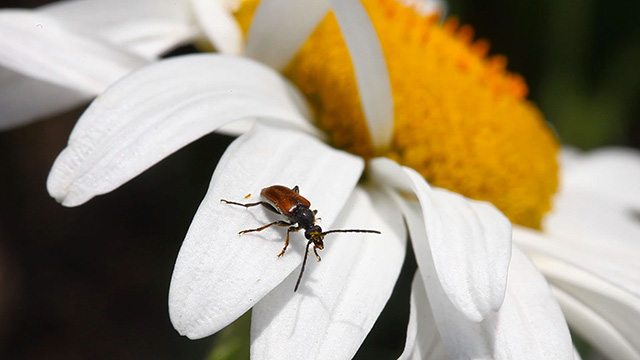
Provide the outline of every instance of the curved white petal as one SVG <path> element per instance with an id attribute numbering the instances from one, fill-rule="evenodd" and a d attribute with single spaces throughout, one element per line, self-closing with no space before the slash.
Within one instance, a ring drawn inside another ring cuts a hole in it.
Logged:
<path id="1" fill-rule="evenodd" d="M 510 224 L 506 218 L 489 203 L 473 201 L 443 189 L 431 190 L 421 176 L 414 172 L 408 172 L 417 188 L 417 194 L 425 214 L 424 219 L 436 271 L 445 291 L 456 307 L 476 321 L 486 317 L 490 312 L 499 309 L 502 304 L 506 284 L 511 245 Z"/>
<path id="2" fill-rule="evenodd" d="M 94 101 L 80 119 L 70 136 L 69 144 L 56 160 L 49 176 L 47 187 L 51 195 L 66 206 L 75 206 L 83 203 L 95 196 L 113 190 L 183 146 L 227 123 L 251 117 L 287 122 L 312 131 L 313 127 L 301 116 L 296 103 L 290 95 L 292 89 L 277 73 L 266 67 L 247 59 L 206 54 L 175 58 L 155 63 L 127 77 L 111 87 Z"/>
<path id="3" fill-rule="evenodd" d="M 402 208 L 410 232 L 416 255 L 421 252 L 421 257 L 426 260 L 418 263 L 434 318 L 448 355 L 453 359 L 573 359 L 573 352 L 569 332 L 561 311 L 551 294 L 545 280 L 525 256 L 515 246 L 509 268 L 509 280 L 503 304 L 499 311 L 490 314 L 481 322 L 472 321 L 452 305 L 439 280 L 432 262 L 427 260 L 431 255 L 431 250 L 420 243 L 417 239 L 425 239 L 427 235 L 423 219 L 421 204 L 395 197 Z"/>
<path id="4" fill-rule="evenodd" d="M 61 86 L 89 93 L 96 94 L 104 90 L 107 86 L 131 71 L 147 63 L 143 58 L 91 37 L 84 37 L 64 27 L 54 18 L 38 12 L 25 10 L 3 10 L 0 14 L 0 47 L 0 65 L 20 73 Z"/>
<path id="5" fill-rule="evenodd" d="M 544 237 L 529 229 L 514 228 L 514 240 L 528 252 L 536 265 L 545 275 L 549 281 L 557 290 L 562 291 L 561 305 L 568 308 L 567 317 L 571 325 L 576 324 L 575 330 L 582 334 L 612 358 L 620 358 L 619 353 L 631 350 L 640 355 L 640 340 L 637 336 L 637 331 L 640 327 L 640 296 L 634 293 L 618 279 L 611 279 L 612 270 L 618 270 L 619 275 L 630 278 L 626 283 L 638 287 L 637 252 L 632 254 L 635 261 L 624 266 L 625 261 L 613 253 L 616 249 L 609 251 L 602 249 L 592 254 L 588 248 L 563 243 L 561 239 Z M 590 322 L 605 324 L 600 328 L 583 325 Z M 604 337 L 603 332 L 610 335 Z"/>
<path id="6" fill-rule="evenodd" d="M 329 0 L 298 0 L 294 1 L 284 0 L 262 0 L 256 10 L 249 30 L 246 48 L 246 55 L 256 59 L 278 70 L 284 69 L 298 51 L 302 45 L 324 17 L 330 8 Z"/>
<path id="7" fill-rule="evenodd" d="M 589 306 L 582 303 L 577 299 L 557 287 L 552 287 L 553 293 L 559 302 L 566 317 L 573 330 L 595 346 L 605 355 L 611 359 L 622 360 L 635 360 L 640 359 L 640 350 L 634 347 L 626 337 L 613 325 L 604 317 Z M 637 339 L 637 328 L 635 336 Z"/>
<path id="8" fill-rule="evenodd" d="M 640 157 L 635 150 L 607 149 L 585 156 L 563 152 L 564 160 L 563 180 L 565 184 L 556 196 L 554 207 L 545 218 L 544 224 L 545 236 L 540 240 L 528 241 L 535 247 L 543 243 L 547 251 L 552 251 L 553 255 L 570 262 L 590 271 L 640 297 L 640 264 L 637 259 L 640 253 L 640 222 L 632 210 L 637 204 L 635 198 L 640 187 L 636 182 L 640 182 Z"/>
<path id="9" fill-rule="evenodd" d="M 482 325 L 489 331 L 493 331 L 496 341 L 493 346 L 495 359 L 573 359 L 573 348 L 567 324 L 558 304 L 552 295 L 545 279 L 527 258 L 518 248 L 514 246 L 511 264 L 509 271 L 509 282 L 503 306 L 493 319 L 488 320 Z"/>
<path id="10" fill-rule="evenodd" d="M 31 12 L 38 13 L 54 18 L 70 32 L 95 39 L 99 44 L 104 41 L 119 47 L 123 51 L 129 51 L 144 58 L 151 59 L 193 38 L 197 32 L 195 24 L 191 18 L 188 0 L 140 0 L 133 2 L 126 0 L 81 0 L 65 0 L 42 6 Z M 79 88 L 70 88 L 66 78 L 51 84 L 50 79 L 38 80 L 30 76 L 24 76 L 4 68 L 0 68 L 0 76 L 5 94 L 0 94 L 0 108 L 4 109 L 0 122 L 0 130 L 24 124 L 39 118 L 53 115 L 87 102 L 99 91 L 84 92 Z M 104 90 L 107 85 L 106 81 L 100 91 Z M 102 70 L 95 69 L 96 74 Z M 9 79 L 5 73 L 10 73 Z"/>
<path id="11" fill-rule="evenodd" d="M 574 191 L 581 190 L 597 194 L 604 198 L 615 200 L 629 207 L 640 210 L 640 151 L 629 148 L 617 148 L 613 147 L 601 149 L 574 157 L 568 168 L 562 170 L 562 190 L 569 190 Z"/>
<path id="12" fill-rule="evenodd" d="M 611 182 L 610 186 L 619 186 L 620 193 L 616 194 L 616 190 L 603 187 L 592 187 L 585 178 L 580 184 L 578 175 L 557 194 L 553 210 L 545 217 L 544 226 L 546 235 L 539 240 L 535 239 L 527 242 L 533 247 L 588 270 L 626 290 L 640 297 L 640 265 L 638 258 L 640 251 L 640 222 L 631 209 L 634 205 L 632 185 L 621 178 L 623 171 L 615 171 L 613 165 L 619 157 L 609 158 L 610 153 L 604 158 L 609 161 L 601 162 L 595 154 L 594 163 L 603 171 L 608 167 L 607 174 L 611 176 L 611 180 L 596 179 L 596 183 L 606 181 Z M 588 175 L 591 168 L 591 158 L 574 157 L 565 173 Z M 626 168 L 633 179 L 633 161 L 626 161 L 626 166 L 620 164 L 619 169 Z M 625 191 L 632 191 L 628 195 L 629 201 L 625 203 L 620 199 Z"/>
<path id="13" fill-rule="evenodd" d="M 390 296 L 403 263 L 406 246 L 406 231 L 400 212 L 387 196 L 378 190 L 371 189 L 367 192 L 357 188 L 345 205 L 338 219 L 331 228 L 354 228 L 379 230 L 382 234 L 349 233 L 328 235 L 325 239 L 325 250 L 321 252 L 322 262 L 315 263 L 313 254 L 309 255 L 307 266 L 298 291 L 292 293 L 299 273 L 295 271 L 252 309 L 252 359 L 351 359 L 366 337 Z"/>
<path id="14" fill-rule="evenodd" d="M 578 189 L 565 189 L 557 194 L 552 211 L 545 217 L 543 225 L 545 232 L 573 239 L 594 238 L 605 239 L 609 238 L 614 242 L 627 243 L 640 238 L 640 222 L 632 210 L 622 204 L 615 199 L 601 194 Z"/>
<path id="15" fill-rule="evenodd" d="M 330 0 L 340 28 L 348 49 L 354 67 L 358 89 L 365 117 L 374 147 L 378 150 L 384 150 L 390 146 L 393 134 L 394 104 L 388 70 L 380 42 L 369 16 L 359 0 Z"/>
<path id="16" fill-rule="evenodd" d="M 405 184 L 400 184 L 401 188 L 406 188 L 406 182 L 410 183 L 422 207 L 427 237 L 413 238 L 413 245 L 416 251 L 416 258 L 422 272 L 422 264 L 430 261 L 431 255 L 427 255 L 427 248 L 432 254 L 434 265 L 440 282 L 453 305 L 470 319 L 480 321 L 488 316 L 494 311 L 500 308 L 505 293 L 508 267 L 511 254 L 511 227 L 509 222 L 492 204 L 467 199 L 459 195 L 443 189 L 432 189 L 420 174 L 409 168 L 400 166 L 388 159 L 379 158 L 371 161 L 371 169 L 380 179 L 391 177 L 387 173 L 395 173 L 395 178 L 406 177 Z"/>
<path id="17" fill-rule="evenodd" d="M 301 264 L 304 247 L 300 234 L 293 234 L 291 244 L 283 257 L 276 257 L 283 245 L 285 230 L 277 227 L 257 233 L 238 235 L 238 231 L 258 227 L 282 218 L 261 207 L 247 208 L 221 203 L 221 199 L 242 202 L 256 202 L 261 188 L 277 184 L 289 186 L 299 185 L 301 193 L 310 200 L 313 208 L 318 210 L 326 225 L 331 226 L 356 184 L 363 168 L 362 159 L 331 148 L 314 138 L 296 131 L 273 128 L 259 124 L 253 130 L 232 143 L 221 159 L 213 175 L 210 187 L 193 220 L 177 258 L 169 292 L 169 312 L 173 325 L 180 333 L 193 339 L 207 336 L 221 329 L 250 308 Z M 244 199 L 246 193 L 254 194 L 249 198 Z M 293 295 L 293 287 L 288 287 L 289 292 Z"/>
<path id="18" fill-rule="evenodd" d="M 242 52 L 243 40 L 242 30 L 231 13 L 220 0 L 191 0 L 194 13 L 199 24 L 207 37 L 219 52 L 227 54 L 237 55 Z"/>
<path id="19" fill-rule="evenodd" d="M 599 316 L 602 320 L 608 324 L 604 329 L 595 329 L 591 327 L 576 326 L 576 331 L 583 334 L 602 350 L 605 354 L 614 359 L 621 359 L 620 354 L 633 350 L 635 357 L 625 357 L 640 359 L 640 339 L 637 334 L 640 327 L 640 299 L 588 273 L 576 268 L 549 258 L 542 258 L 535 261 L 536 265 L 541 269 L 549 281 L 558 289 L 571 296 Z M 614 334 L 617 341 L 613 342 L 609 338 L 602 335 L 603 331 Z M 578 320 L 574 318 L 570 319 L 579 322 L 585 320 Z"/>
<path id="20" fill-rule="evenodd" d="M 544 227 L 547 238 L 543 238 L 538 244 L 544 243 L 548 250 L 556 253 L 564 259 L 576 262 L 582 267 L 592 270 L 609 281 L 625 288 L 640 296 L 640 263 L 637 258 L 640 254 L 640 223 L 629 210 L 621 206 L 619 202 L 608 198 L 603 198 L 596 194 L 580 191 L 566 190 L 558 194 L 554 210 L 545 217 Z M 533 240 L 533 246 L 538 245 Z"/>
<path id="21" fill-rule="evenodd" d="M 236 137 L 245 133 L 252 129 L 256 122 L 256 119 L 252 118 L 248 118 L 248 119 L 236 121 L 225 125 L 216 130 L 217 133 L 223 134 L 231 136 L 236 136 Z"/>
<path id="22" fill-rule="evenodd" d="M 428 299 L 424 283 L 419 271 L 416 271 L 412 284 L 410 304 L 410 316 L 407 331 L 407 339 L 405 344 L 405 348 L 398 360 L 421 360 L 426 359 L 437 360 L 435 359 L 444 360 L 448 359 L 444 345 L 439 335 L 433 314 Z"/>
<path id="23" fill-rule="evenodd" d="M 25 124 L 39 117 L 52 116 L 73 107 L 81 105 L 90 99 L 93 95 L 79 92 L 25 76 L 0 66 L 0 108 L 2 112 L 0 116 L 0 130 L 8 129 Z"/>
<path id="24" fill-rule="evenodd" d="M 553 258 L 593 274 L 615 286 L 640 298 L 640 265 L 637 260 L 640 253 L 640 246 L 635 239 L 631 239 L 626 243 L 616 243 L 605 237 L 598 239 L 594 238 L 573 239 L 545 234 L 526 228 L 514 226 L 514 241 L 529 254 Z"/>
<path id="25" fill-rule="evenodd" d="M 154 58 L 171 49 L 194 38 L 198 31 L 195 22 L 192 17 L 191 5 L 188 0 L 138 0 L 134 1 L 126 0 L 68 0 L 60 1 L 37 8 L 38 11 L 54 17 L 66 26 L 72 28 L 76 33 L 88 35 L 99 38 L 111 43 L 119 45 L 145 58 Z"/>
<path id="26" fill-rule="evenodd" d="M 640 338 L 636 335 L 640 327 L 640 298 L 612 285 L 590 273 L 551 258 L 546 257 L 541 259 L 535 259 L 535 263 L 543 272 L 547 278 L 554 286 L 563 290 L 606 318 L 613 325 L 619 330 L 640 353 Z"/>

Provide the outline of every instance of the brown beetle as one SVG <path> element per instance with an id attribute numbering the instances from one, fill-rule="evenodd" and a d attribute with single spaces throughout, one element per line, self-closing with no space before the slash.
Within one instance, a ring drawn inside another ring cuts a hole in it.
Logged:
<path id="1" fill-rule="evenodd" d="M 274 185 L 262 189 L 260 195 L 264 201 L 244 204 L 221 199 L 221 202 L 245 207 L 249 207 L 261 205 L 273 212 L 282 215 L 287 221 L 281 220 L 273 222 L 255 229 L 251 229 L 240 231 L 239 234 L 251 232 L 258 232 L 274 225 L 288 228 L 284 246 L 278 257 L 283 256 L 289 244 L 289 239 L 290 233 L 305 230 L 305 236 L 308 241 L 306 246 L 306 250 L 300 274 L 297 280 L 294 292 L 297 291 L 299 284 L 303 274 L 310 245 L 314 245 L 313 250 L 318 262 L 322 260 L 316 251 L 324 248 L 323 240 L 325 235 L 332 233 L 346 232 L 367 233 L 373 233 L 380 234 L 378 230 L 347 229 L 323 231 L 316 223 L 320 219 L 315 217 L 317 210 L 310 210 L 311 202 L 299 194 L 299 188 L 296 184 L 293 189 L 280 185 Z"/>

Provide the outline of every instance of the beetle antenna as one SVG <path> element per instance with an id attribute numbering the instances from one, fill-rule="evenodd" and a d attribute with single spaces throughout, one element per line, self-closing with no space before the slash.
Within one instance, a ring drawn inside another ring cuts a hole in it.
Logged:
<path id="1" fill-rule="evenodd" d="M 370 233 L 381 234 L 381 232 L 376 230 L 353 229 L 352 229 L 340 229 L 336 230 L 332 230 L 326 231 L 321 233 L 322 236 L 332 233 L 345 233 L 349 232 L 360 233 Z"/>
<path id="2" fill-rule="evenodd" d="M 309 247 L 312 243 L 312 241 L 308 241 L 302 265 L 301 271 L 297 280 L 295 287 L 294 292 L 296 292 L 299 286 L 305 267 L 308 255 Z"/>

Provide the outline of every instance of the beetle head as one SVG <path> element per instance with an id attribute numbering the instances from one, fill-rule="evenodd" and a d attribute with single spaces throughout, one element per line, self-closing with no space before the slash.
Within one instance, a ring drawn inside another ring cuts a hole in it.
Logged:
<path id="1" fill-rule="evenodd" d="M 305 237 L 312 242 L 316 248 L 322 250 L 324 247 L 323 240 L 325 235 L 322 231 L 321 227 L 317 225 L 312 225 L 306 230 L 305 231 Z"/>

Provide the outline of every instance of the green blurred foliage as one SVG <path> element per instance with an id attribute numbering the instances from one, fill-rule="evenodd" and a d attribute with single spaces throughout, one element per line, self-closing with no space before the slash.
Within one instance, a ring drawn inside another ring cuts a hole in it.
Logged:
<path id="1" fill-rule="evenodd" d="M 231 324 L 218 333 L 217 332 L 216 341 L 210 353 L 207 355 L 206 360 L 249 360 L 250 356 L 250 339 L 251 317 L 251 310 L 243 315 Z"/>

